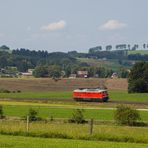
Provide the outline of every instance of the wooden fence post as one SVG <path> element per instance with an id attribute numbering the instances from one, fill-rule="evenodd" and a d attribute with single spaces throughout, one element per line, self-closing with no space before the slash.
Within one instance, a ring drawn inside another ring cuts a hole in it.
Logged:
<path id="1" fill-rule="evenodd" d="M 27 116 L 27 124 L 26 127 L 28 133 L 29 131 L 29 116 Z"/>
<path id="2" fill-rule="evenodd" d="M 93 119 L 90 119 L 89 126 L 90 124 L 89 129 L 89 134 L 92 135 L 93 131 Z"/>

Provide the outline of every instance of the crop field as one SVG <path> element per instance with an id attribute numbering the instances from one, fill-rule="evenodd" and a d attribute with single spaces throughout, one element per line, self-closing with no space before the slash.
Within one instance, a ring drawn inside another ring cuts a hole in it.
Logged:
<path id="1" fill-rule="evenodd" d="M 135 148 L 141 148 L 148 147 L 148 144 L 139 144 L 118 142 L 111 142 L 93 141 L 76 140 L 58 139 L 54 139 L 56 138 L 51 139 L 39 138 L 26 137 L 18 136 L 12 136 L 0 135 L 0 147 L 3 148 L 21 148 L 19 147 L 24 148 L 28 147 L 35 148 L 50 148 L 48 147 L 57 148 L 69 148 L 67 147 L 74 148 L 88 148 L 92 147 L 95 148 L 99 147 L 104 148 L 110 147 L 111 148 L 128 148 L 126 147 Z"/>
<path id="2" fill-rule="evenodd" d="M 128 85 L 127 80 L 128 79 L 108 79 L 90 78 L 83 78 L 69 79 L 67 78 L 56 81 L 50 78 L 30 78 L 26 79 L 20 78 L 0 78 L 0 89 L 6 89 L 11 91 L 15 91 L 19 90 L 22 92 L 41 92 L 60 91 L 73 91 L 74 89 L 81 88 L 95 88 L 101 86 L 99 85 L 105 84 L 109 91 L 110 90 L 127 90 Z"/>

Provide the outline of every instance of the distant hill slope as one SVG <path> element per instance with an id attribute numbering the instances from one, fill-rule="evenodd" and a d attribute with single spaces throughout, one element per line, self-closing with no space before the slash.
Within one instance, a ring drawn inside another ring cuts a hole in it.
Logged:
<path id="1" fill-rule="evenodd" d="M 128 55 L 133 54 L 139 54 L 143 55 L 148 54 L 148 50 L 131 50 L 133 51 L 128 51 Z"/>
<path id="2" fill-rule="evenodd" d="M 77 58 L 78 60 L 79 61 L 83 63 L 83 62 L 86 63 L 91 66 L 102 67 L 106 67 L 104 68 L 110 69 L 110 68 L 115 71 L 117 71 L 122 68 L 127 68 L 127 69 L 131 67 L 130 65 L 132 65 L 132 62 L 125 60 L 122 61 L 122 63 L 127 63 L 126 65 L 122 65 L 119 60 L 112 59 L 102 60 L 90 58 Z"/>

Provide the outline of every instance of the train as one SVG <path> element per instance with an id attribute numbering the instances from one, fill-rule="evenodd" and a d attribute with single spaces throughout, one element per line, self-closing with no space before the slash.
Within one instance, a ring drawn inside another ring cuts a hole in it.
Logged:
<path id="1" fill-rule="evenodd" d="M 73 91 L 73 99 L 76 101 L 82 101 L 97 102 L 107 102 L 109 100 L 109 96 L 107 90 L 98 88 L 80 88 Z"/>

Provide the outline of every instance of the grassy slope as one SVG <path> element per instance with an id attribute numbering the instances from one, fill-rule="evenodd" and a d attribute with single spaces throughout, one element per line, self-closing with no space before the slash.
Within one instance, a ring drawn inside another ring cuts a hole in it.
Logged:
<path id="1" fill-rule="evenodd" d="M 137 54 L 138 53 L 142 55 L 147 54 L 148 54 L 148 50 L 137 50 L 133 51 L 128 51 L 128 55 L 133 54 Z"/>
<path id="2" fill-rule="evenodd" d="M 94 59 L 88 58 L 90 59 L 86 58 L 79 58 L 77 59 L 81 62 L 89 63 L 88 64 L 92 66 L 103 67 L 111 69 L 109 68 L 111 68 L 116 71 L 117 70 L 122 67 L 118 62 L 117 60 L 102 60 Z"/>
<path id="3" fill-rule="evenodd" d="M 57 148 L 69 148 L 67 147 L 74 148 L 88 148 L 92 147 L 94 148 L 99 147 L 104 148 L 108 147 L 113 148 L 128 148 L 126 147 L 135 148 L 143 148 L 148 147 L 148 145 L 146 144 L 142 144 L 126 143 L 108 142 L 89 141 L 75 140 L 70 140 L 56 139 L 52 139 L 34 138 L 26 137 L 16 136 L 18 137 L 12 136 L 4 136 L 0 135 L 0 147 L 3 148 L 11 148 L 9 147 L 17 148 L 24 148 L 28 147 L 33 148 L 50 148 L 48 147 Z"/>

